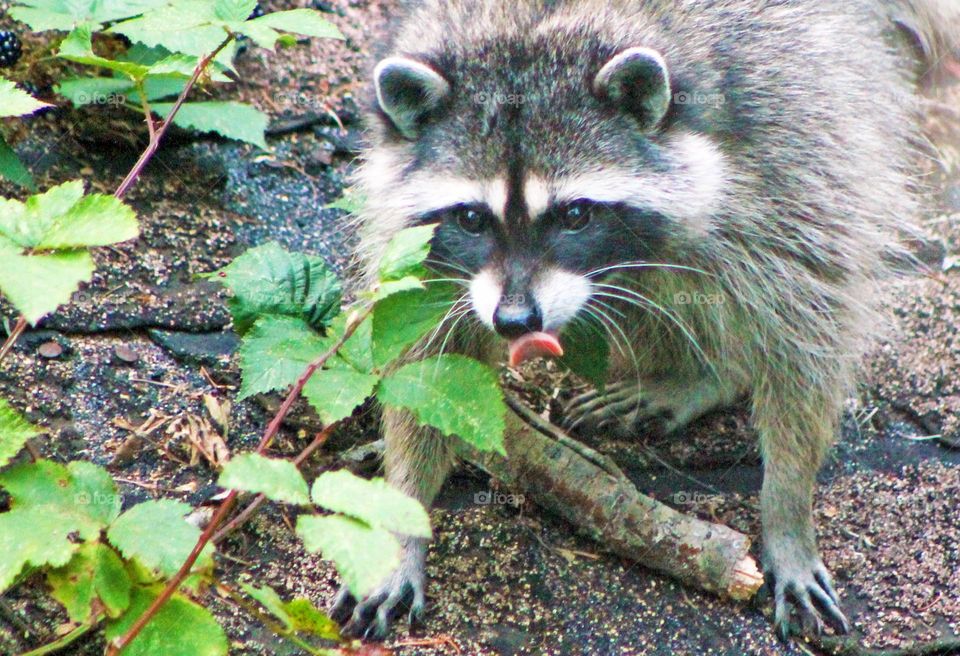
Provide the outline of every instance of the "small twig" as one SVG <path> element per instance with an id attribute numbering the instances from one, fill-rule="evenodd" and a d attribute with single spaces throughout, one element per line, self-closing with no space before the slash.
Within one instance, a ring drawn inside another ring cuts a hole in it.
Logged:
<path id="1" fill-rule="evenodd" d="M 27 327 L 27 321 L 25 317 L 20 316 L 17 321 L 17 322 L 0 349 L 0 361 L 2 361 Z"/>
<path id="2" fill-rule="evenodd" d="M 162 139 L 179 111 L 187 96 L 193 88 L 206 68 L 235 37 L 231 33 L 215 50 L 200 60 L 194 70 L 193 74 L 180 94 L 165 119 L 160 123 L 159 127 L 155 127 L 150 137 L 149 144 L 113 195 L 119 199 L 126 195 L 157 150 Z M 147 113 L 148 129 L 152 124 L 152 114 Z M 146 96 L 142 92 L 140 96 Z"/>
<path id="3" fill-rule="evenodd" d="M 157 139 L 156 134 L 156 127 L 152 112 L 147 96 L 145 85 L 142 81 L 137 83 L 137 89 L 141 99 L 142 109 L 144 113 L 150 141 L 152 142 Z"/>
<path id="4" fill-rule="evenodd" d="M 130 644 L 176 591 L 187 577 L 202 551 L 211 540 L 220 525 L 229 514 L 239 494 L 237 490 L 231 490 L 212 517 L 191 552 L 178 571 L 167 583 L 164 589 L 160 594 L 125 633 L 109 643 L 104 656 L 118 656 L 123 649 Z M 325 365 L 337 352 L 371 313 L 374 307 L 370 305 L 363 310 L 354 313 L 348 320 L 343 334 L 327 351 L 310 363 L 290 390 L 287 396 L 268 426 L 255 452 L 262 455 L 272 442 L 288 412 L 301 394 L 304 387 L 314 373 Z"/>
<path id="5" fill-rule="evenodd" d="M 94 621 L 90 621 L 80 625 L 70 632 L 53 642 L 28 652 L 24 652 L 21 656 L 42 656 L 55 653 L 67 647 L 86 634 L 100 622 L 101 617 L 97 617 Z"/>

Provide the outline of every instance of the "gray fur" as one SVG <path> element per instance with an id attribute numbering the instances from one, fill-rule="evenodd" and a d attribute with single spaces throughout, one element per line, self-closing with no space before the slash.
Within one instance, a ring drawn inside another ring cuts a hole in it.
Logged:
<path id="1" fill-rule="evenodd" d="M 911 166 L 917 136 L 908 50 L 892 42 L 891 16 L 918 33 L 929 52 L 949 42 L 947 27 L 958 13 L 942 0 L 893 2 L 797 0 L 517 0 L 512 1 L 430 0 L 414 4 L 399 24 L 389 52 L 425 64 L 443 76 L 453 91 L 417 117 L 417 125 L 399 130 L 383 106 L 371 109 L 371 146 L 357 182 L 368 203 L 361 217 L 363 263 L 374 272 L 383 246 L 393 234 L 467 191 L 496 199 L 517 192 L 505 181 L 520 167 L 551 190 L 595 179 L 598 193 L 619 195 L 657 214 L 663 234 L 649 263 L 671 265 L 625 269 L 604 281 L 619 298 L 591 308 L 607 315 L 617 361 L 611 383 L 633 384 L 638 401 L 626 413 L 636 424 L 648 399 L 678 398 L 676 390 L 691 390 L 690 400 L 670 412 L 686 420 L 743 394 L 749 395 L 765 462 L 765 479 L 761 496 L 765 569 L 775 579 L 776 625 L 786 633 L 791 599 L 808 622 L 819 626 L 821 612 L 841 629 L 847 626 L 817 551 L 811 511 L 816 471 L 834 439 L 843 401 L 851 391 L 858 361 L 886 320 L 878 310 L 881 283 L 892 273 L 886 262 L 905 259 L 899 237 L 915 231 L 918 206 Z M 667 63 L 673 93 L 667 117 L 650 123 L 592 88 L 596 74 L 617 54 L 635 46 L 656 50 Z M 386 414 L 387 477 L 429 505 L 453 461 L 439 437 L 416 429 L 407 418 Z M 363 630 L 376 610 L 373 632 L 382 634 L 397 595 L 381 594 L 360 604 L 352 628 Z M 500 217 L 516 235 L 532 232 L 537 221 L 507 202 Z M 622 393 L 605 404 L 589 398 L 590 415 L 605 417 L 624 403 Z M 486 268 L 506 281 L 509 252 Z M 535 287 L 543 263 L 533 258 L 523 269 Z M 400 573 L 404 590 L 423 572 Z"/>

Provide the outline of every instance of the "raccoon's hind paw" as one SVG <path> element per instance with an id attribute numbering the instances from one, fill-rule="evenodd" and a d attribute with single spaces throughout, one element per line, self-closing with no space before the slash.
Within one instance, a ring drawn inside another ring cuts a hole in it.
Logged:
<path id="1" fill-rule="evenodd" d="M 848 633 L 851 626 L 839 606 L 839 598 L 834 588 L 830 574 L 818 557 L 814 556 L 811 563 L 803 564 L 794 562 L 786 565 L 773 563 L 767 568 L 766 583 L 768 589 L 773 591 L 775 607 L 774 618 L 774 627 L 781 639 L 787 641 L 790 635 L 790 623 L 791 611 L 795 608 L 800 616 L 804 633 L 818 635 L 822 634 L 824 617 L 839 633 Z"/>
<path id="2" fill-rule="evenodd" d="M 408 623 L 421 622 L 425 608 L 425 574 L 417 559 L 404 559 L 404 561 L 384 583 L 367 597 L 358 602 L 344 585 L 339 589 L 330 612 L 330 617 L 339 623 L 347 622 L 341 631 L 345 636 L 375 640 L 382 640 L 386 638 L 397 607 L 401 605 L 409 606 Z"/>

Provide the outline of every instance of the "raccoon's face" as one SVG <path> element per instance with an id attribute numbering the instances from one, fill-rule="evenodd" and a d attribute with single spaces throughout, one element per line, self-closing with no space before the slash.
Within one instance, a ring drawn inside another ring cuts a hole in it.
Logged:
<path id="1" fill-rule="evenodd" d="M 430 262 L 468 280 L 472 309 L 482 322 L 512 343 L 531 333 L 555 335 L 594 299 L 602 301 L 604 277 L 619 272 L 642 271 L 645 264 L 679 260 L 686 246 L 709 229 L 709 218 L 722 195 L 723 155 L 705 136 L 666 128 L 673 92 L 666 62 L 657 51 L 638 47 L 585 60 L 581 57 L 526 58 L 507 48 L 466 63 L 441 65 L 423 58 L 389 57 L 376 66 L 375 79 L 382 131 L 363 174 L 368 193 L 374 192 L 372 213 L 400 214 L 406 224 L 437 223 Z"/>

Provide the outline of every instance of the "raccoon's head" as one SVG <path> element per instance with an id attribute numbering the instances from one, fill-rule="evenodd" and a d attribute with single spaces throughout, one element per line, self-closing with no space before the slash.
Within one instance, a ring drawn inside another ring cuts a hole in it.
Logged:
<path id="1" fill-rule="evenodd" d="M 593 300 L 604 301 L 603 278 L 614 273 L 642 272 L 646 263 L 681 264 L 710 229 L 711 215 L 719 203 L 725 175 L 723 154 L 708 138 L 687 129 L 672 119 L 675 89 L 667 61 L 657 50 L 645 47 L 612 48 L 589 42 L 570 52 L 529 41 L 477 45 L 472 53 L 387 57 L 375 69 L 376 109 L 379 129 L 362 175 L 374 232 L 380 217 L 391 216 L 404 225 L 438 223 L 430 261 L 467 279 L 473 311 L 482 322 L 514 345 L 533 336 L 553 338 Z"/>

